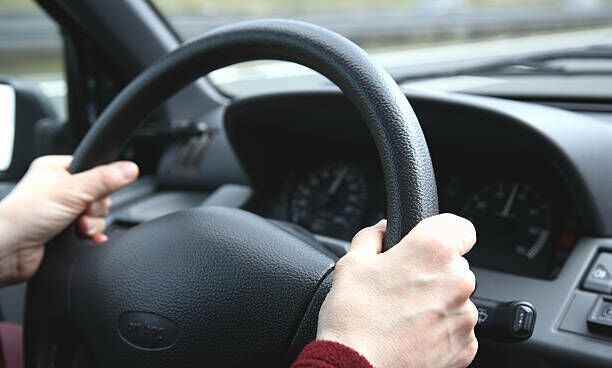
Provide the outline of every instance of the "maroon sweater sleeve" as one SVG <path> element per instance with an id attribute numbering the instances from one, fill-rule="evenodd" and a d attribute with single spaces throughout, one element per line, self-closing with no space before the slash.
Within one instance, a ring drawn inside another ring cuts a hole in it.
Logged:
<path id="1" fill-rule="evenodd" d="M 291 366 L 291 368 L 373 368 L 371 364 L 361 354 L 347 346 L 342 344 L 330 341 L 313 341 L 306 346 L 302 351 L 295 362 Z"/>

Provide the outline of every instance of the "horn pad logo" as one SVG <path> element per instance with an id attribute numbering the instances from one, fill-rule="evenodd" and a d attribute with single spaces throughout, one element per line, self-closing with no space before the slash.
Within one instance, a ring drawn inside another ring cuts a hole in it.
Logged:
<path id="1" fill-rule="evenodd" d="M 178 326 L 172 321 L 156 314 L 145 312 L 127 312 L 122 314 L 119 320 L 119 333 L 122 339 L 137 349 L 156 350 L 160 350 L 169 348 L 175 343 L 178 335 Z"/>

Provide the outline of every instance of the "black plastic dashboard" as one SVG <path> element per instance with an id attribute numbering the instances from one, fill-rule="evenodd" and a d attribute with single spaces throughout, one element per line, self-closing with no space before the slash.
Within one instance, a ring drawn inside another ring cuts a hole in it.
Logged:
<path id="1" fill-rule="evenodd" d="M 539 137 L 507 126 L 508 117 L 485 110 L 471 109 L 464 112 L 455 111 L 452 105 L 439 105 L 434 113 L 424 101 L 411 99 L 429 143 L 436 174 L 441 211 L 459 214 L 471 220 L 476 225 L 479 241 L 467 257 L 473 265 L 525 276 L 548 279 L 557 275 L 583 228 L 575 195 L 568 179 L 543 148 Z M 360 228 L 374 223 L 385 216 L 386 208 L 382 174 L 376 150 L 365 125 L 354 110 L 340 96 L 311 94 L 255 99 L 238 104 L 228 110 L 227 121 L 230 136 L 254 182 L 256 193 L 248 208 L 262 216 L 293 223 L 320 235 L 349 241 Z M 243 113 L 248 116 L 247 123 L 240 119 Z M 485 124 L 489 131 L 481 129 Z"/>

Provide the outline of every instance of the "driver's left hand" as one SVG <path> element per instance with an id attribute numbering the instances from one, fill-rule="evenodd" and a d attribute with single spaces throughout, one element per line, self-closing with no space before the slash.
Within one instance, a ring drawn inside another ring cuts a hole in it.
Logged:
<path id="1" fill-rule="evenodd" d="M 26 281 L 35 274 L 43 258 L 45 244 L 78 218 L 77 230 L 97 243 L 107 240 L 103 232 L 105 227 L 104 218 L 110 209 L 110 194 L 122 188 L 136 179 L 139 172 L 137 165 L 131 162 L 118 162 L 102 166 L 77 174 L 70 174 L 67 170 L 72 160 L 72 156 L 47 156 L 35 159 L 26 174 L 10 194 L 0 202 L 0 287 Z"/>

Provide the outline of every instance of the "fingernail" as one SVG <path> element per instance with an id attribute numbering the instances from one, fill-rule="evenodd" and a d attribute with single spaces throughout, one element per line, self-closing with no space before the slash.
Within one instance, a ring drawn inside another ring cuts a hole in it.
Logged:
<path id="1" fill-rule="evenodd" d="M 116 166 L 120 173 L 122 177 L 125 181 L 129 181 L 133 180 L 137 177 L 138 173 L 139 170 L 137 165 L 132 162 L 122 162 L 117 164 L 116 165 Z"/>
<path id="2" fill-rule="evenodd" d="M 93 240 L 94 244 L 99 244 L 108 241 L 108 236 L 107 236 L 104 234 L 97 234 L 92 237 L 92 242 Z"/>

